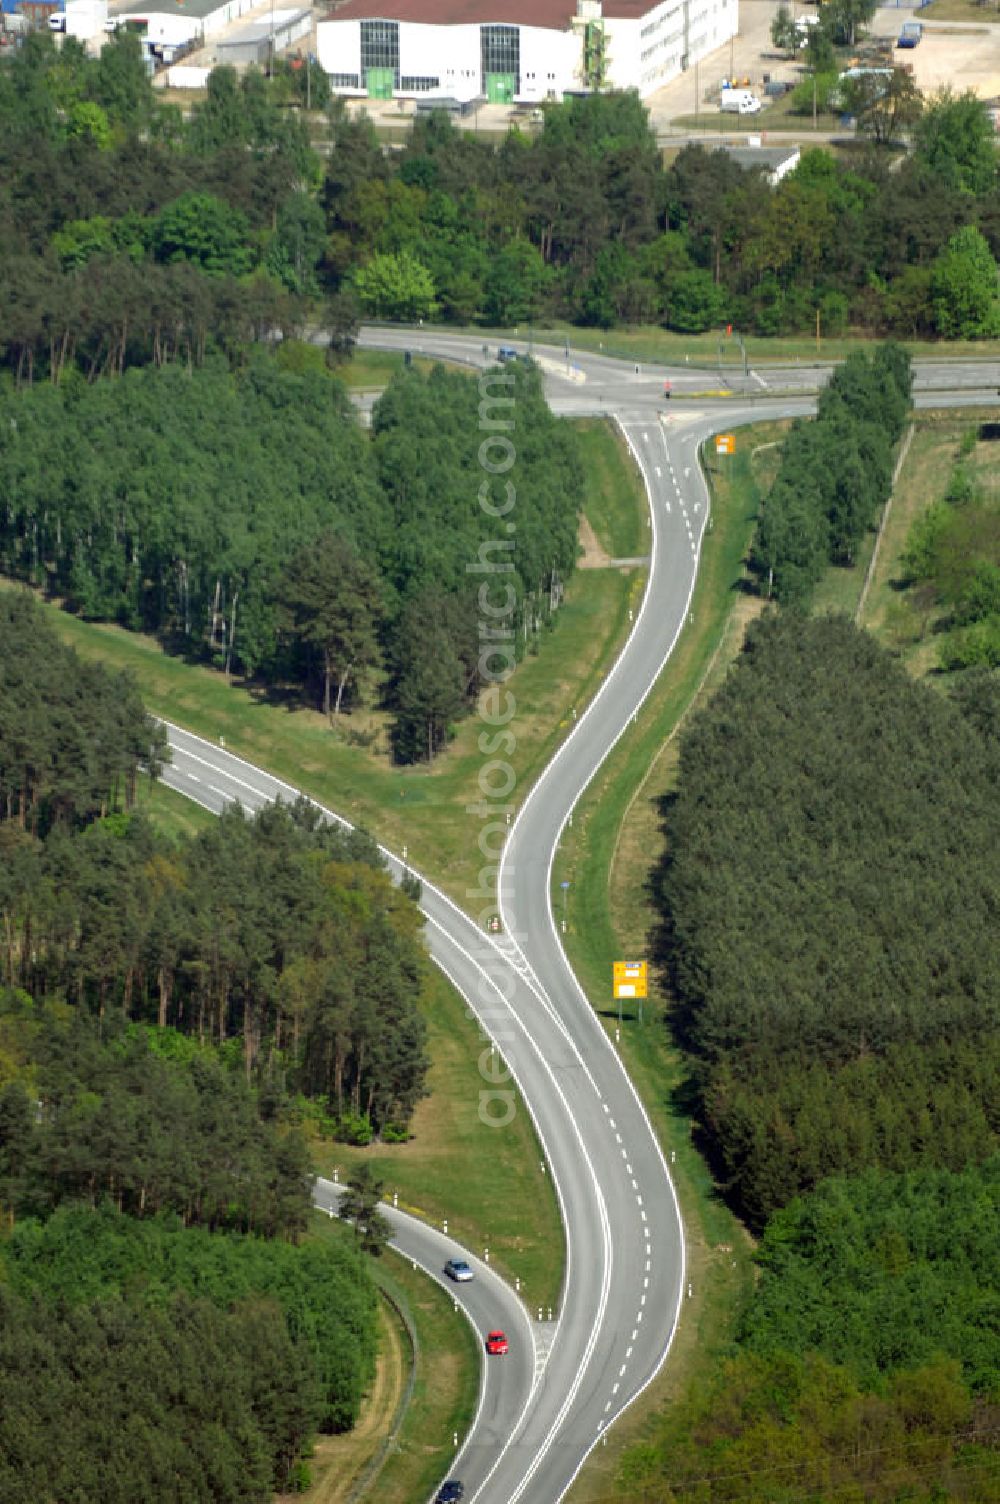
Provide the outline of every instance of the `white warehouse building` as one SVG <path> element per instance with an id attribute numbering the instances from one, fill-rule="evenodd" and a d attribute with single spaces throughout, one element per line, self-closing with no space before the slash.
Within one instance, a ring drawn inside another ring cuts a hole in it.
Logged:
<path id="1" fill-rule="evenodd" d="M 317 54 L 335 92 L 350 97 L 447 99 L 462 103 L 481 98 L 490 102 L 533 104 L 590 88 L 636 89 L 644 98 L 729 40 L 738 30 L 738 0 L 347 0 L 317 26 Z"/>

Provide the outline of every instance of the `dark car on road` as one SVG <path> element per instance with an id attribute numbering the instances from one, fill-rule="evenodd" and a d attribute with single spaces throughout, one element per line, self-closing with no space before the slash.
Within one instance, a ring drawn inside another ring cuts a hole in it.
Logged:
<path id="1" fill-rule="evenodd" d="M 445 1481 L 436 1497 L 436 1504 L 455 1504 L 463 1498 L 464 1488 L 462 1482 L 456 1479 Z"/>

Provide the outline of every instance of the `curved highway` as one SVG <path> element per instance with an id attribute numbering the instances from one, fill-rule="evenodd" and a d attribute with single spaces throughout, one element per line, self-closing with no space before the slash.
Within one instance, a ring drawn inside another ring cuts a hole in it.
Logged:
<path id="1" fill-rule="evenodd" d="M 703 391 L 706 373 L 627 365 L 535 345 L 554 411 L 615 416 L 642 471 L 649 496 L 652 544 L 648 586 L 631 636 L 604 684 L 519 809 L 501 857 L 499 902 L 504 933 L 492 938 L 423 878 L 422 901 L 431 956 L 465 996 L 511 1071 L 534 1120 L 560 1203 L 566 1239 L 566 1273 L 560 1306 L 553 1322 L 533 1322 L 514 1294 L 483 1266 L 478 1280 L 451 1290 L 478 1330 L 504 1324 L 512 1341 L 511 1359 L 488 1362 L 475 1424 L 451 1469 L 477 1504 L 556 1504 L 601 1434 L 654 1377 L 666 1356 L 686 1293 L 683 1229 L 667 1166 L 648 1121 L 615 1050 L 566 962 L 550 907 L 551 864 L 562 830 L 580 795 L 645 698 L 677 640 L 689 607 L 708 510 L 708 494 L 698 461 L 699 444 L 718 428 L 809 412 L 812 404 L 791 369 L 766 374 L 785 393 L 780 400 L 757 397 L 758 379 L 723 404 L 663 401 L 665 379 L 678 397 Z M 235 799 L 248 808 L 297 792 L 227 752 L 170 726 L 174 760 L 163 780 L 213 810 Z M 361 343 L 486 366 L 496 351 L 473 338 L 428 331 L 368 330 Z M 433 1230 L 396 1215 L 393 1228 L 399 1249 L 434 1274 L 456 1247 Z M 985 387 L 998 373 L 978 367 L 953 370 Z M 385 853 L 394 876 L 402 872 L 400 861 Z M 814 370 L 808 376 L 814 385 L 828 373 Z"/>

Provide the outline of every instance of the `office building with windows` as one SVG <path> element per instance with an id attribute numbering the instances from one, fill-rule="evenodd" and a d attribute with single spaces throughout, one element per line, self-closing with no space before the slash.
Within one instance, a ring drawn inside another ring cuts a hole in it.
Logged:
<path id="1" fill-rule="evenodd" d="M 643 98 L 719 47 L 737 33 L 737 0 L 538 0 L 348 0 L 317 27 L 317 53 L 335 91 L 348 97 L 440 99 L 460 105 L 476 99 L 497 103 L 537 104 L 575 91 L 636 88 Z"/>

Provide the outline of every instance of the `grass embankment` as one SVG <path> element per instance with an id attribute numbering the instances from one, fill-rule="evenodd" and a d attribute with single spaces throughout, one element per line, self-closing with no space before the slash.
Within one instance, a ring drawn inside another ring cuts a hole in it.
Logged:
<path id="1" fill-rule="evenodd" d="M 367 1478 L 366 1494 L 386 1504 L 406 1504 L 427 1497 L 448 1468 L 453 1452 L 452 1435 L 463 1437 L 474 1414 L 479 1388 L 479 1349 L 469 1324 L 439 1287 L 390 1251 L 371 1266 L 378 1285 L 392 1299 L 382 1304 L 385 1341 L 372 1393 L 355 1430 L 345 1436 L 320 1439 L 310 1466 L 315 1484 L 301 1498 L 305 1504 L 344 1504 L 360 1480 Z M 341 1231 L 317 1212 L 311 1235 L 319 1239 L 337 1237 Z M 392 1430 L 413 1367 L 412 1390 L 396 1436 Z"/>
<path id="2" fill-rule="evenodd" d="M 334 373 L 351 390 L 381 390 L 404 366 L 404 354 L 364 349 L 356 347 L 351 358 L 336 366 Z M 413 368 L 425 374 L 433 368 L 438 362 L 422 357 L 413 357 Z M 468 369 L 460 366 L 452 366 L 453 369 Z"/>
<path id="3" fill-rule="evenodd" d="M 911 672 L 920 677 L 937 669 L 941 630 L 946 626 L 944 609 L 935 607 L 930 594 L 922 588 L 904 589 L 901 562 L 911 528 L 931 503 L 942 500 L 958 461 L 988 497 L 997 495 L 997 445 L 978 438 L 970 448 L 963 442 L 983 424 L 996 424 L 996 410 L 986 408 L 977 410 L 922 412 L 900 473 L 883 532 L 883 539 L 860 622 L 886 645 L 899 653 Z"/>
<path id="4" fill-rule="evenodd" d="M 738 432 L 735 462 L 712 461 L 712 530 L 705 534 L 691 620 L 635 725 L 621 741 L 577 808 L 572 828 L 565 833 L 553 874 L 555 886 L 569 878 L 567 950 L 577 973 L 613 1036 L 617 1010 L 611 999 L 612 961 L 648 954 L 648 935 L 656 920 L 647 885 L 652 861 L 660 843 L 659 801 L 674 785 L 677 746 L 673 735 L 696 699 L 712 691 L 739 650 L 746 623 L 762 604 L 744 590 L 744 561 L 757 513 L 756 482 L 768 484 L 779 456 L 774 442 L 788 425 L 769 424 Z M 573 1490 L 574 1501 L 594 1501 L 615 1496 L 615 1473 L 623 1448 L 643 1441 L 655 1424 L 655 1409 L 677 1395 L 698 1372 L 708 1371 L 730 1339 L 734 1315 L 752 1277 L 747 1238 L 736 1220 L 719 1201 L 704 1163 L 691 1144 L 690 1121 L 678 1096 L 683 1077 L 682 1061 L 670 1044 L 664 1024 L 665 1000 L 653 985 L 640 1022 L 633 1005 L 624 1011 L 621 1041 L 622 1058 L 643 1099 L 667 1155 L 674 1154 L 672 1169 L 684 1216 L 691 1291 L 669 1363 L 641 1402 L 616 1426 L 607 1444 L 592 1455 Z"/>

